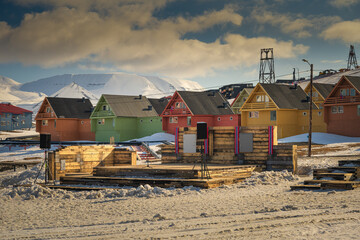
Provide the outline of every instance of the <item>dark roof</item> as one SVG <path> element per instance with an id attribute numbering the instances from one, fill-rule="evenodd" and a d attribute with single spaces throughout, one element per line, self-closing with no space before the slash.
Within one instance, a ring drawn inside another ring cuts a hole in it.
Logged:
<path id="1" fill-rule="evenodd" d="M 169 101 L 169 99 L 167 98 L 153 99 L 155 98 L 148 98 L 148 99 L 155 110 L 158 114 L 159 115 L 161 114 L 167 105 Z"/>
<path id="2" fill-rule="evenodd" d="M 58 118 L 70 118 L 89 119 L 89 118 L 91 114 L 93 105 L 91 103 L 89 99 L 81 98 L 65 98 L 51 97 L 47 97 L 48 101 L 55 113 Z"/>
<path id="3" fill-rule="evenodd" d="M 194 115 L 225 115 L 234 114 L 230 107 L 230 106 L 226 99 L 218 92 L 202 92 L 182 91 L 178 91 L 178 93 L 184 101 L 190 110 Z M 226 107 L 224 107 L 224 102 L 225 104 Z"/>
<path id="4" fill-rule="evenodd" d="M 295 88 L 295 87 L 287 85 L 281 84 L 269 84 L 261 83 L 260 85 L 262 86 L 269 96 L 275 103 L 280 109 L 294 109 L 305 110 L 309 108 L 309 103 L 305 101 L 307 99 L 307 95 L 303 89 L 299 86 Z M 316 105 L 314 103 L 312 108 L 317 109 Z"/>
<path id="5" fill-rule="evenodd" d="M 103 96 L 109 105 L 111 109 L 117 117 L 151 117 L 158 116 L 157 111 L 156 113 L 155 108 L 150 109 L 152 110 L 148 110 L 150 105 L 151 106 L 152 106 L 150 102 L 145 96 L 141 96 L 117 95 L 111 95 L 103 94 Z"/>
<path id="6" fill-rule="evenodd" d="M 0 114 L 5 113 L 19 114 L 26 113 L 31 113 L 33 112 L 28 110 L 9 104 L 11 103 L 0 103 Z"/>
<path id="7" fill-rule="evenodd" d="M 360 91 L 360 77 L 358 76 L 345 76 L 352 84 L 356 88 L 359 93 Z"/>
<path id="8" fill-rule="evenodd" d="M 313 83 L 314 88 L 317 89 L 318 92 L 326 99 L 327 97 L 331 92 L 335 85 L 331 84 L 319 83 Z"/>

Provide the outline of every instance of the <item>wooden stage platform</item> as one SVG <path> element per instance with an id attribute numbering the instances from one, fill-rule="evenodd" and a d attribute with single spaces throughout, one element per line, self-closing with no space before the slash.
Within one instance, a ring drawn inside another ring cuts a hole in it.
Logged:
<path id="1" fill-rule="evenodd" d="M 80 184 L 85 185 L 97 185 L 130 186 L 136 186 L 148 184 L 152 186 L 165 187 L 179 187 L 192 186 L 204 188 L 213 188 L 242 181 L 246 178 L 250 177 L 256 167 L 252 165 L 208 165 L 209 178 L 202 178 L 201 168 L 200 164 L 195 165 L 191 164 L 160 164 L 158 165 L 150 165 L 149 167 L 145 165 L 125 166 L 101 166 L 94 168 L 94 173 L 86 175 L 82 174 L 68 174 L 60 178 L 60 183 L 68 185 L 76 185 Z"/>

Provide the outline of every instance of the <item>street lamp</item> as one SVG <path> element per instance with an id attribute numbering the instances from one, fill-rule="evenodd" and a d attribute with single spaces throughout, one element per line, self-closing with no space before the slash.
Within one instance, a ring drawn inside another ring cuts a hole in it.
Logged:
<path id="1" fill-rule="evenodd" d="M 302 59 L 302 61 L 308 63 L 310 66 L 310 93 L 309 110 L 309 130 L 308 147 L 308 157 L 311 157 L 311 148 L 312 130 L 312 106 L 313 100 L 312 102 L 313 90 L 313 64 L 310 64 L 306 59 Z"/>

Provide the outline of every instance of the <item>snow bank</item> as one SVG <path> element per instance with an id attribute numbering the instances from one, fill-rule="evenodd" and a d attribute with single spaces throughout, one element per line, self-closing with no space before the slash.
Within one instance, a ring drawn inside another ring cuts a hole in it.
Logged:
<path id="1" fill-rule="evenodd" d="M 350 142 L 360 142 L 360 137 L 350 137 L 332 134 L 316 132 L 312 133 L 312 143 L 323 144 L 343 143 Z M 285 138 L 279 139 L 278 140 L 279 143 L 283 143 L 304 142 L 308 142 L 308 134 L 306 133 L 289 137 Z"/>
<path id="2" fill-rule="evenodd" d="M 37 182 L 44 182 L 45 180 L 45 175 L 44 166 L 41 172 L 40 170 L 42 164 L 38 164 L 30 169 L 23 171 L 16 175 L 3 178 L 0 183 L 0 186 L 5 186 L 18 185 L 29 184 L 33 184 L 37 176 L 38 176 Z"/>
<path id="3" fill-rule="evenodd" d="M 252 176 L 251 177 L 244 180 L 241 184 L 242 185 L 254 186 L 259 185 L 277 185 L 282 182 L 287 182 L 298 181 L 300 178 L 285 170 L 284 170 L 280 172 L 273 171 L 257 172 L 253 172 Z"/>
<path id="4" fill-rule="evenodd" d="M 15 176 L 6 179 L 2 181 L 2 186 L 9 186 L 0 190 L 0 196 L 11 198 L 15 198 L 18 197 L 25 200 L 39 198 L 80 199 L 116 198 L 127 197 L 149 198 L 158 197 L 168 197 L 187 194 L 200 194 L 204 191 L 209 191 L 195 187 L 191 186 L 181 188 L 166 188 L 154 187 L 147 185 L 136 187 L 115 187 L 101 190 L 83 191 L 71 191 L 59 189 L 51 189 L 38 185 L 34 185 L 30 187 L 9 187 L 11 185 L 28 184 L 33 184 L 41 165 L 38 165 L 33 168 L 25 171 Z M 299 180 L 300 179 L 291 173 L 286 171 L 279 172 L 269 171 L 267 172 L 254 172 L 252 176 L 244 181 L 238 184 L 238 186 L 274 185 L 278 185 L 280 183 Z M 44 182 L 44 174 L 42 170 L 38 182 Z M 98 186 L 90 186 L 93 187 L 100 187 Z"/>

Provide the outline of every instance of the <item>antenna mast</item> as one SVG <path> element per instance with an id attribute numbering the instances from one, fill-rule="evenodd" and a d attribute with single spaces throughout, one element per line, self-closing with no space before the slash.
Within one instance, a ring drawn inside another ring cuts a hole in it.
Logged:
<path id="1" fill-rule="evenodd" d="M 354 67 L 354 69 L 358 68 L 357 59 L 356 61 L 356 56 L 355 52 L 354 47 L 353 45 L 350 45 L 349 56 L 348 58 L 347 69 L 349 69 L 350 71 L 351 67 Z"/>
<path id="2" fill-rule="evenodd" d="M 274 65 L 273 48 L 267 48 L 265 49 L 261 49 L 260 62 L 259 82 L 262 83 L 274 83 L 275 81 Z"/>

